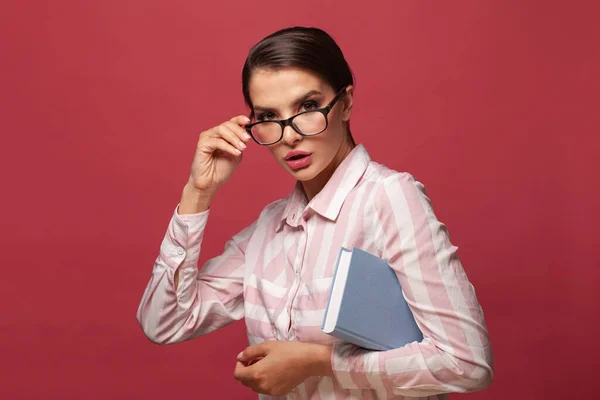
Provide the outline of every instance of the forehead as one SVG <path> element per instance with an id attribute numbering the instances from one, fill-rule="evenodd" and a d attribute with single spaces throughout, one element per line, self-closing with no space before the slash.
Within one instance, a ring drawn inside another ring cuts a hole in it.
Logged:
<path id="1" fill-rule="evenodd" d="M 294 68 L 285 68 L 276 70 L 259 70 L 253 71 L 249 84 L 249 93 L 253 104 L 265 107 L 275 107 L 287 105 L 306 93 L 311 90 L 317 90 L 323 93 L 327 93 L 332 90 L 326 82 L 318 75 L 310 71 Z"/>

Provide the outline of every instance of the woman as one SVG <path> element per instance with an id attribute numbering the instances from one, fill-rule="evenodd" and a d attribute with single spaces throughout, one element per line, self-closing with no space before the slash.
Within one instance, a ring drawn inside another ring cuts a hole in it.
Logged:
<path id="1" fill-rule="evenodd" d="M 136 317 L 149 340 L 161 344 L 178 342 L 211 332 L 244 317 L 250 346 L 239 355 L 233 376 L 265 399 L 275 396 L 305 399 L 404 399 L 427 396 L 431 399 L 446 399 L 445 393 L 475 391 L 488 386 L 492 377 L 492 356 L 483 314 L 444 225 L 437 220 L 423 186 L 409 174 L 397 172 L 371 160 L 364 146 L 356 145 L 348 127 L 353 105 L 353 76 L 339 47 L 328 34 L 319 29 L 298 27 L 282 30 L 268 36 L 251 49 L 242 72 L 244 98 L 251 111 L 250 118 L 240 115 L 200 134 L 188 181 L 173 215 Z M 397 275 L 424 339 L 390 351 L 371 351 L 337 340 L 319 331 L 340 246 L 360 248 L 387 260 Z M 230 177 L 240 162 L 250 139 L 267 148 L 276 160 L 297 182 L 291 194 L 266 206 L 256 221 L 227 242 L 224 253 L 197 269 L 199 251 L 212 200 L 219 187 Z"/>

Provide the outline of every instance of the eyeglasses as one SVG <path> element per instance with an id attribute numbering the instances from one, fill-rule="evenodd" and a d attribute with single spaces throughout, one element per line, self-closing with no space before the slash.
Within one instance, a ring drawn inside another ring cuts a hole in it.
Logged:
<path id="1" fill-rule="evenodd" d="M 283 138 L 284 130 L 286 126 L 291 126 L 293 130 L 303 136 L 313 136 L 321 133 L 327 129 L 328 125 L 328 120 L 327 116 L 341 96 L 345 93 L 345 86 L 336 95 L 327 106 L 318 109 L 301 112 L 285 120 L 272 120 L 260 121 L 246 125 L 245 129 L 259 145 L 271 145 L 277 143 Z"/>

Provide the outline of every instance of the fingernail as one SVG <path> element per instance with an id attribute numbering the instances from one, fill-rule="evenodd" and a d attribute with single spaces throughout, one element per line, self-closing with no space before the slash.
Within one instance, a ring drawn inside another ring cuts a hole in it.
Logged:
<path id="1" fill-rule="evenodd" d="M 244 149 L 248 147 L 245 145 L 246 144 L 240 141 L 239 144 L 240 147 Z"/>
<path id="2" fill-rule="evenodd" d="M 238 360 L 241 359 L 242 355 L 243 355 L 243 351 L 241 352 L 237 355 L 237 358 Z"/>
<path id="3" fill-rule="evenodd" d="M 252 137 L 246 132 L 244 132 L 244 136 L 246 139 L 250 139 Z"/>

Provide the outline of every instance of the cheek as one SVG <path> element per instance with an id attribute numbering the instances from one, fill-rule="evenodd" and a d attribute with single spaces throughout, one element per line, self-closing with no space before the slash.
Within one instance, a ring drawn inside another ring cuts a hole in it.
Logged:
<path id="1" fill-rule="evenodd" d="M 312 138 L 312 148 L 316 150 L 319 155 L 319 163 L 329 164 L 330 158 L 334 156 L 338 149 L 341 143 L 340 136 L 341 135 L 340 130 L 333 126 L 331 126 L 322 134 Z"/>
<path id="2" fill-rule="evenodd" d="M 327 131 L 332 131 L 335 135 L 339 135 L 341 130 L 342 132 L 345 125 L 345 123 L 342 119 L 340 113 L 335 110 L 337 112 L 333 113 L 335 112 L 330 113 L 328 120 L 328 126 Z"/>
<path id="3" fill-rule="evenodd" d="M 268 148 L 272 155 L 276 160 L 277 162 L 282 163 L 283 163 L 282 158 L 283 157 L 281 147 L 278 145 L 277 145 L 273 147 L 268 147 Z"/>
<path id="4" fill-rule="evenodd" d="M 327 143 L 329 145 L 338 145 L 341 136 L 343 136 L 345 131 L 343 123 L 336 119 L 337 120 L 331 120 L 327 129 L 324 133 L 323 138 Z"/>

